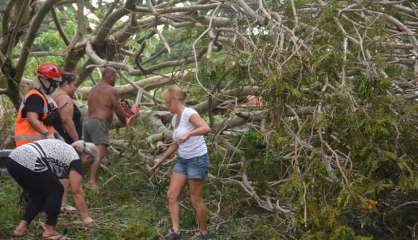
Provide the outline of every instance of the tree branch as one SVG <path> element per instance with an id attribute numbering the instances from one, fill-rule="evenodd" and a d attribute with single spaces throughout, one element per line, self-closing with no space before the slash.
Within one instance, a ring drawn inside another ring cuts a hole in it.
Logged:
<path id="1" fill-rule="evenodd" d="M 173 83 L 174 79 L 179 78 L 183 78 L 189 74 L 193 72 L 193 70 L 186 70 L 184 71 L 179 71 L 159 76 L 154 76 L 147 78 L 134 82 L 135 85 L 146 90 L 150 90 L 164 86 Z M 130 94 L 134 95 L 137 89 L 130 84 L 126 84 L 124 85 L 116 86 L 115 88 L 119 95 L 125 95 Z M 77 92 L 81 99 L 86 99 L 88 94 L 92 87 L 80 87 Z"/>
<path id="2" fill-rule="evenodd" d="M 19 1 L 13 0 L 9 0 L 5 9 L 5 10 L 2 21 L 2 37 L 6 36 L 8 34 L 9 30 L 9 18 L 14 5 Z"/>
<path id="3" fill-rule="evenodd" d="M 68 38 L 65 33 L 65 32 L 62 27 L 56 13 L 55 8 L 52 7 L 51 12 L 52 18 L 55 25 L 62 39 L 67 47 L 70 43 L 70 42 Z"/>
<path id="4" fill-rule="evenodd" d="M 20 83 L 23 74 L 24 68 L 25 70 L 27 60 L 30 53 L 30 50 L 34 41 L 37 32 L 43 20 L 47 14 L 58 0 L 46 0 L 31 22 L 29 30 L 27 34 L 26 33 L 26 38 L 23 44 L 21 56 L 17 64 L 16 71 L 16 75 L 14 80 L 17 85 Z"/>

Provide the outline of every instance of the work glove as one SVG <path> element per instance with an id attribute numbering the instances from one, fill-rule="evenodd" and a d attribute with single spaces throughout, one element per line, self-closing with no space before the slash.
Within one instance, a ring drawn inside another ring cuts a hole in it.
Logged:
<path id="1" fill-rule="evenodd" d="M 127 118 L 131 116 L 133 114 L 131 110 L 131 107 L 128 101 L 124 99 L 121 99 L 120 102 L 120 104 L 124 112 L 125 117 Z"/>
<path id="2" fill-rule="evenodd" d="M 124 111 L 124 112 L 126 119 L 127 124 L 130 125 L 135 123 L 137 119 L 137 114 L 139 111 L 139 106 L 136 104 L 135 103 L 132 107 L 127 100 L 123 99 L 121 99 L 120 102 L 121 106 Z"/>
<path id="3" fill-rule="evenodd" d="M 137 118 L 137 114 L 139 111 L 139 106 L 136 104 L 135 104 L 130 108 L 130 112 L 131 114 L 127 119 L 127 123 L 128 125 L 132 125 L 132 124 L 136 123 Z"/>

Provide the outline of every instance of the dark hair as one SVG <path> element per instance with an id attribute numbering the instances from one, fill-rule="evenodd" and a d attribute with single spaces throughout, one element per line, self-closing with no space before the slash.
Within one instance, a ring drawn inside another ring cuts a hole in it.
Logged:
<path id="1" fill-rule="evenodd" d="M 69 84 L 77 80 L 77 78 L 75 74 L 73 73 L 67 72 L 63 72 L 60 83 L 59 84 L 60 87 L 65 85 L 68 84 Z"/>

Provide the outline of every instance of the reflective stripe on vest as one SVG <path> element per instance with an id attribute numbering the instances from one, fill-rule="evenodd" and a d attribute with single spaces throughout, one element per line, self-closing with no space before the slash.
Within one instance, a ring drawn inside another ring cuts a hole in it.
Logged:
<path id="1" fill-rule="evenodd" d="M 19 141 L 28 140 L 35 141 L 44 139 L 46 138 L 42 135 L 23 135 L 21 136 L 15 136 L 15 141 Z"/>

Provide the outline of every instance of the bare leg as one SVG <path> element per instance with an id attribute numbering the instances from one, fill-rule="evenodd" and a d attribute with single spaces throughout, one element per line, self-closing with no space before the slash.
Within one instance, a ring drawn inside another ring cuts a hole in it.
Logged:
<path id="1" fill-rule="evenodd" d="M 189 180 L 189 184 L 191 201 L 192 204 L 195 209 L 197 217 L 200 232 L 205 233 L 207 232 L 207 217 L 205 205 L 202 196 L 202 192 L 204 185 L 204 181 L 202 180 Z"/>
<path id="2" fill-rule="evenodd" d="M 180 231 L 180 226 L 179 215 L 180 209 L 178 199 L 186 183 L 187 179 L 185 175 L 177 173 L 172 173 L 171 178 L 169 189 L 167 193 L 168 202 L 171 220 L 172 222 L 173 230 L 177 233 L 181 232 Z"/>
<path id="3" fill-rule="evenodd" d="M 94 162 L 91 166 L 90 168 L 91 172 L 90 173 L 89 186 L 93 188 L 97 187 L 97 173 L 101 163 L 105 155 L 106 149 L 106 145 L 97 145 L 98 150 L 99 160 Z"/>
<path id="4" fill-rule="evenodd" d="M 67 205 L 67 193 L 69 184 L 69 180 L 67 179 L 60 179 L 60 181 L 64 189 L 64 190 L 62 198 L 62 202 L 61 206 L 64 207 Z"/>

